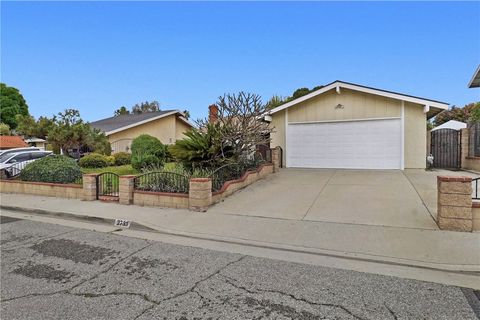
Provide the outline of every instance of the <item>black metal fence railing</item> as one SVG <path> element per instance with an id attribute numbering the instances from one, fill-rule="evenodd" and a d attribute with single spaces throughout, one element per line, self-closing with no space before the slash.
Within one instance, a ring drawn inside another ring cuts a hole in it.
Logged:
<path id="1" fill-rule="evenodd" d="M 479 191 L 478 187 L 480 178 L 474 178 L 476 179 L 472 179 L 472 199 L 479 200 L 480 200 L 479 193 Z"/>
<path id="2" fill-rule="evenodd" d="M 179 173 L 158 171 L 159 172 L 150 172 L 137 176 L 134 180 L 134 190 L 152 191 L 159 192 L 182 193 L 189 193 L 189 177 Z"/>
<path id="3" fill-rule="evenodd" d="M 105 172 L 100 174 L 96 177 L 97 191 L 97 200 L 99 196 L 119 197 L 119 175 L 112 172 Z"/>
<path id="4" fill-rule="evenodd" d="M 227 181 L 240 179 L 247 171 L 257 169 L 259 165 L 265 162 L 261 159 L 255 159 L 257 160 L 248 161 L 240 163 L 232 163 L 224 165 L 216 169 L 210 176 L 212 183 L 212 191 L 219 191 Z"/>

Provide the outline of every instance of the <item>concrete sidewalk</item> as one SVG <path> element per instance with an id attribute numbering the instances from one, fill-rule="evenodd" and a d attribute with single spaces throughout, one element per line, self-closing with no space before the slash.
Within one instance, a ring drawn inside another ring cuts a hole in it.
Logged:
<path id="1" fill-rule="evenodd" d="M 36 210 L 45 213 L 66 213 L 74 217 L 91 217 L 111 223 L 111 218 L 127 219 L 162 233 L 239 244 L 317 254 L 368 261 L 374 261 L 439 270 L 476 272 L 480 272 L 480 233 L 470 233 L 391 227 L 310 221 L 302 221 L 210 213 L 199 213 L 182 210 L 120 205 L 115 203 L 92 202 L 68 199 L 12 194 L 1 194 L 1 209 L 22 209 L 32 212 Z"/>

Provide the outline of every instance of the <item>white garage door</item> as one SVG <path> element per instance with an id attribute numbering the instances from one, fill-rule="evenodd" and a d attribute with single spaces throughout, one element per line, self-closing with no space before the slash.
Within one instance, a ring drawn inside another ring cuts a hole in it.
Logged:
<path id="1" fill-rule="evenodd" d="M 401 123 L 400 119 L 383 120 L 354 121 L 304 124 L 289 124 L 287 132 L 287 167 L 325 168 L 378 169 L 401 169 Z"/>

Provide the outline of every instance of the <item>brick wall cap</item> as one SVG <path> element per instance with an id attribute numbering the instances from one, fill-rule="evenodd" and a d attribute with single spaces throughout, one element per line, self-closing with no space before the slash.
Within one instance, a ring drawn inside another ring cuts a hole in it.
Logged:
<path id="1" fill-rule="evenodd" d="M 69 188 L 82 188 L 84 187 L 80 184 L 64 184 L 58 183 L 38 182 L 29 181 L 15 180 L 9 180 L 1 179 L 0 181 L 3 183 L 10 183 L 14 184 L 15 183 L 19 184 L 32 185 L 39 185 L 56 187 Z"/>
<path id="2" fill-rule="evenodd" d="M 471 177 L 461 176 L 437 176 L 437 181 L 450 182 L 471 182 L 472 180 L 472 178 Z"/>
<path id="3" fill-rule="evenodd" d="M 211 178 L 192 178 L 191 177 L 190 182 L 207 182 L 211 181 Z"/>
<path id="4" fill-rule="evenodd" d="M 472 204 L 472 208 L 480 208 L 480 202 L 478 201 L 473 201 Z"/>

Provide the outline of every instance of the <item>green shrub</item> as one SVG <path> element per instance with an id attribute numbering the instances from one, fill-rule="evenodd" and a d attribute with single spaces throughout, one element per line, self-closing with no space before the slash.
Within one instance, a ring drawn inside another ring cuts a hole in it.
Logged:
<path id="1" fill-rule="evenodd" d="M 105 159 L 107 160 L 108 166 L 115 166 L 115 157 L 113 156 L 106 156 Z"/>
<path id="2" fill-rule="evenodd" d="M 165 162 L 166 156 L 166 146 L 161 143 L 158 139 L 152 136 L 144 134 L 136 138 L 132 141 L 131 148 L 132 155 L 131 156 L 131 163 L 133 168 L 140 170 L 149 166 L 155 165 L 156 166 L 163 166 Z"/>
<path id="3" fill-rule="evenodd" d="M 90 168 L 98 168 L 107 167 L 109 164 L 108 158 L 107 156 L 96 153 L 91 153 L 87 155 L 86 155 L 79 160 L 79 164 L 81 167 Z"/>
<path id="4" fill-rule="evenodd" d="M 118 152 L 113 155 L 115 159 L 115 165 L 117 166 L 130 164 L 131 162 L 131 154 L 126 152 Z"/>
<path id="5" fill-rule="evenodd" d="M 212 168 L 220 166 L 225 161 L 233 156 L 231 147 L 225 146 L 222 147 L 223 127 L 217 123 L 210 123 L 202 130 L 193 128 L 184 133 L 185 138 L 176 141 L 175 144 L 169 147 L 169 151 L 176 160 L 188 168 Z"/>
<path id="6" fill-rule="evenodd" d="M 46 182 L 55 183 L 74 183 L 81 179 L 82 175 L 80 168 L 74 159 L 61 155 L 51 155 L 35 161 L 27 165 L 20 173 L 20 179 L 26 181 Z"/>

